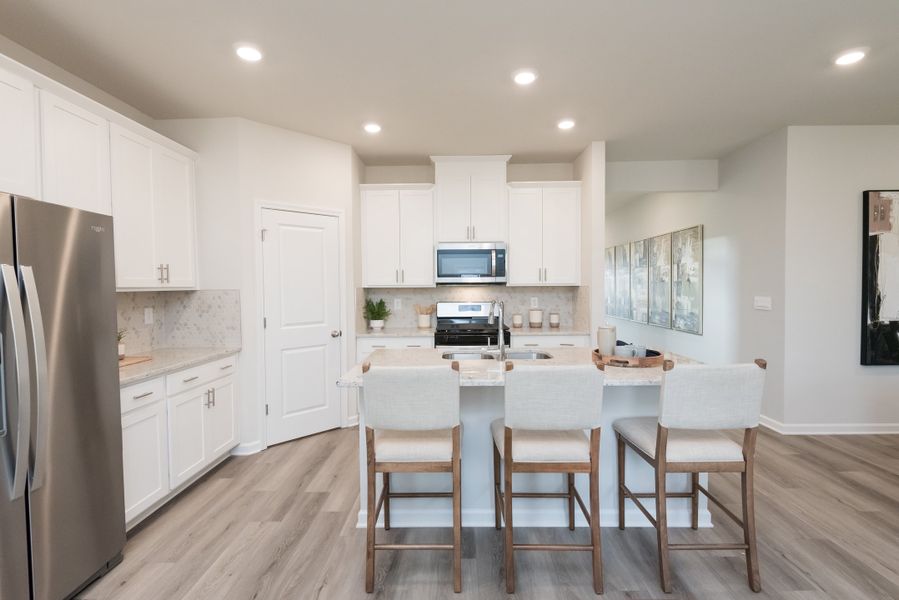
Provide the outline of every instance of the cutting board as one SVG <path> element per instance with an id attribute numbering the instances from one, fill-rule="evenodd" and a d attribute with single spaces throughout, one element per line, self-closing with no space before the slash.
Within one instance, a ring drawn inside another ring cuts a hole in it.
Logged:
<path id="1" fill-rule="evenodd" d="M 145 362 L 152 360 L 150 356 L 127 356 L 119 360 L 119 368 L 121 368 Z"/>

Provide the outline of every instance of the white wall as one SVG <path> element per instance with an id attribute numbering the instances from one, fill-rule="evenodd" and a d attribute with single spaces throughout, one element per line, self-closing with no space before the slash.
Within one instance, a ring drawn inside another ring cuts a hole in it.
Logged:
<path id="1" fill-rule="evenodd" d="M 364 166 L 364 183 L 372 184 L 383 183 L 434 183 L 435 179 L 434 165 L 416 165 L 384 166 L 372 165 Z M 528 163 L 520 164 L 512 163 L 507 165 L 507 181 L 569 181 L 574 179 L 574 165 L 570 163 Z"/>
<path id="2" fill-rule="evenodd" d="M 782 130 L 758 140 L 721 160 L 720 189 L 715 192 L 688 192 L 647 194 L 631 201 L 606 216 L 607 247 L 629 242 L 700 224 L 704 226 L 704 333 L 700 336 L 614 318 L 607 319 L 618 328 L 619 338 L 678 353 L 711 363 L 741 362 L 763 357 L 770 362 L 763 413 L 778 420 L 783 416 L 784 222 L 784 207 L 786 183 L 786 132 Z M 752 310 L 753 295 L 772 296 L 774 310 L 769 312 Z"/>
<path id="3" fill-rule="evenodd" d="M 242 339 L 241 368 L 241 452 L 252 452 L 265 447 L 263 342 L 260 329 L 262 317 L 261 290 L 261 249 L 259 241 L 259 206 L 264 203 L 344 210 L 346 238 L 342 251 L 346 257 L 345 290 L 342 311 L 344 322 L 344 366 L 351 364 L 354 353 L 355 326 L 353 315 L 355 293 L 354 178 L 358 179 L 359 163 L 354 161 L 352 149 L 346 145 L 242 119 L 191 119 L 158 122 L 158 127 L 199 152 L 201 159 L 198 169 L 198 199 L 200 228 L 199 253 L 202 286 L 231 287 L 241 290 Z"/>
<path id="4" fill-rule="evenodd" d="M 590 333 L 592 342 L 596 343 L 596 328 L 605 321 L 604 290 L 604 249 L 606 245 L 605 206 L 606 199 L 605 142 L 591 142 L 577 158 L 573 165 L 573 179 L 581 181 L 581 209 L 582 269 L 581 284 L 578 294 L 578 312 L 583 311 L 585 306 L 590 316 Z"/>
<path id="5" fill-rule="evenodd" d="M 815 429 L 823 431 L 859 430 L 899 432 L 899 367 L 860 366 L 862 191 L 869 189 L 899 189 L 899 126 L 789 127 L 788 134 L 786 277 L 786 367 L 785 390 L 788 400 L 783 422 L 800 431 L 807 424 L 821 425 Z M 875 425 L 858 428 L 852 424 Z"/>

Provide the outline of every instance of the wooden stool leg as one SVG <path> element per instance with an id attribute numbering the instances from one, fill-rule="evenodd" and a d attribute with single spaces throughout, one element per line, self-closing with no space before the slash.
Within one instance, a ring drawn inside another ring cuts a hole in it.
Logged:
<path id="1" fill-rule="evenodd" d="M 603 594 L 602 550 L 601 545 L 599 491 L 599 451 L 600 429 L 596 428 L 591 431 L 590 452 L 591 469 L 590 474 L 590 521 L 592 552 L 593 582 L 595 594 Z"/>
<path id="2" fill-rule="evenodd" d="M 511 594 L 515 592 L 513 533 L 512 496 L 513 492 L 512 485 L 512 430 L 506 426 L 504 444 L 504 463 L 505 471 L 504 475 L 505 483 L 503 496 L 505 512 L 505 549 L 504 553 L 506 588 L 507 593 Z"/>
<path id="3" fill-rule="evenodd" d="M 375 547 L 375 529 L 376 519 L 375 508 L 376 504 L 375 499 L 375 483 L 376 479 L 375 468 L 374 443 L 373 430 L 366 427 L 367 471 L 367 528 L 366 551 L 365 588 L 367 593 L 372 593 L 374 589 Z"/>
<path id="4" fill-rule="evenodd" d="M 389 495 L 390 491 L 390 473 L 384 472 L 382 475 L 383 479 L 384 499 L 383 505 L 384 513 L 384 530 L 390 530 L 390 499 Z"/>
<path id="5" fill-rule="evenodd" d="M 457 425 L 453 430 L 453 470 L 452 474 L 453 480 L 453 559 L 454 581 L 454 592 L 459 594 L 462 590 L 461 563 L 461 464 L 460 431 Z"/>
<path id="6" fill-rule="evenodd" d="M 619 522 L 618 526 L 620 530 L 625 530 L 625 495 L 623 489 L 625 485 L 625 443 L 621 436 L 616 434 L 617 442 L 617 458 L 618 480 L 618 518 Z"/>
<path id="7" fill-rule="evenodd" d="M 666 480 L 666 463 L 667 429 L 660 426 L 658 427 L 655 471 L 657 536 L 659 560 L 660 584 L 665 593 L 671 593 L 668 539 L 667 515 Z"/>
<path id="8" fill-rule="evenodd" d="M 493 446 L 494 474 L 494 492 L 495 518 L 495 526 L 496 530 L 500 530 L 502 525 L 501 517 L 502 509 L 499 496 L 496 492 L 496 488 L 500 485 L 501 479 L 501 471 L 500 464 L 501 458 L 495 443 Z"/>
<path id="9" fill-rule="evenodd" d="M 759 592 L 761 588 L 757 546 L 754 503 L 754 453 L 757 428 L 746 430 L 744 441 L 744 459 L 746 463 L 745 471 L 741 475 L 742 502 L 744 531 L 744 542 L 747 546 L 746 555 L 747 571 L 749 587 L 755 592 Z"/>
<path id="10" fill-rule="evenodd" d="M 568 509 L 569 523 L 569 531 L 575 531 L 574 498 L 574 487 L 575 475 L 572 473 L 568 473 L 567 476 Z"/>
<path id="11" fill-rule="evenodd" d="M 692 495 L 691 500 L 691 527 L 694 531 L 698 529 L 699 496 L 699 473 L 691 473 L 691 491 Z"/>

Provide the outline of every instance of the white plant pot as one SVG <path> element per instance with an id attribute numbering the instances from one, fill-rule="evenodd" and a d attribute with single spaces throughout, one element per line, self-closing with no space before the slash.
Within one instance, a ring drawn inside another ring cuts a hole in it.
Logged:
<path id="1" fill-rule="evenodd" d="M 121 361 L 125 356 L 125 344 L 123 343 L 119 343 L 118 346 L 118 357 Z"/>
<path id="2" fill-rule="evenodd" d="M 383 320 L 370 320 L 369 323 L 371 329 L 375 331 L 380 331 L 384 326 L 385 321 Z"/>
<path id="3" fill-rule="evenodd" d="M 430 329 L 431 325 L 431 318 L 430 314 L 419 314 L 418 317 L 418 328 L 425 329 Z"/>

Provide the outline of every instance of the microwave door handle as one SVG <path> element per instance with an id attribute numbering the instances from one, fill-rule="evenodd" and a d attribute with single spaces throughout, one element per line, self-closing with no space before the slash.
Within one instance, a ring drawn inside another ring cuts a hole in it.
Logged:
<path id="1" fill-rule="evenodd" d="M 31 489 L 36 490 L 43 486 L 46 467 L 46 453 L 48 442 L 48 427 L 49 389 L 48 366 L 45 335 L 41 308 L 32 266 L 20 266 L 25 296 L 27 314 L 32 334 L 32 344 L 34 351 L 34 366 L 35 370 L 37 418 L 36 437 L 34 441 L 34 450 L 33 463 L 31 469 Z"/>
<path id="2" fill-rule="evenodd" d="M 496 270 L 496 251 L 494 250 L 492 251 L 491 252 L 491 269 L 492 277 L 495 278 L 497 273 Z"/>
<path id="3" fill-rule="evenodd" d="M 15 356 L 15 375 L 18 406 L 18 416 L 16 433 L 13 480 L 9 491 L 12 501 L 24 496 L 28 472 L 29 447 L 31 424 L 31 404 L 30 379 L 24 319 L 19 288 L 15 268 L 4 263 L 0 268 L 0 276 L 10 319 L 10 326 Z M 4 385 L 2 392 L 4 412 L 8 409 L 7 405 L 11 398 Z"/>

